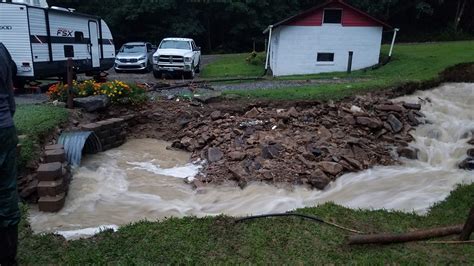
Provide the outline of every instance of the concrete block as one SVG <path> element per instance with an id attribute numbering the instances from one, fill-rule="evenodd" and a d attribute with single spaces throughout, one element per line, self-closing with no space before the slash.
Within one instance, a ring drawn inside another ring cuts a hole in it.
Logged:
<path id="1" fill-rule="evenodd" d="M 57 149 L 55 150 L 46 150 L 45 153 L 45 159 L 46 163 L 52 163 L 57 162 L 64 163 L 66 159 L 66 157 L 64 149 Z"/>
<path id="2" fill-rule="evenodd" d="M 38 202 L 39 210 L 43 212 L 48 212 L 53 213 L 58 212 L 64 207 L 66 198 L 65 193 L 52 197 L 41 197 Z"/>
<path id="3" fill-rule="evenodd" d="M 45 149 L 46 151 L 51 150 L 57 150 L 64 149 L 64 146 L 61 144 L 55 144 L 53 145 L 49 145 L 45 147 Z"/>
<path id="4" fill-rule="evenodd" d="M 59 179 L 56 181 L 43 181 L 38 183 L 37 189 L 39 197 L 54 197 L 61 194 L 66 192 L 66 185 L 63 179 Z"/>
<path id="5" fill-rule="evenodd" d="M 63 170 L 62 164 L 59 162 L 53 162 L 55 163 L 51 163 L 41 164 L 39 167 L 37 171 L 37 175 L 38 179 L 40 182 L 45 181 L 54 181 L 58 179 L 62 178 Z"/>

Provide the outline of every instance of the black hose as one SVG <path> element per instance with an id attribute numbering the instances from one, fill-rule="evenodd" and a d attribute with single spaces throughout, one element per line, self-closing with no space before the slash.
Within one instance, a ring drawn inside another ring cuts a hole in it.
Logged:
<path id="1" fill-rule="evenodd" d="M 255 216 L 251 216 L 244 218 L 239 219 L 235 221 L 235 223 L 239 223 L 258 219 L 276 217 L 298 217 L 310 220 L 316 222 L 329 225 L 340 229 L 354 233 L 361 234 L 365 234 L 362 232 L 357 230 L 351 229 L 338 225 L 334 223 L 328 222 L 318 217 L 301 214 L 295 213 L 282 213 L 278 214 L 271 214 Z"/>

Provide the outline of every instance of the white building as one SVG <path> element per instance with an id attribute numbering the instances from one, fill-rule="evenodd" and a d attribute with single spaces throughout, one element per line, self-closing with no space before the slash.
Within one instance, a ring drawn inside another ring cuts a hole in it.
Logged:
<path id="1" fill-rule="evenodd" d="M 348 67 L 350 54 L 352 54 L 352 70 L 362 69 L 373 66 L 379 63 L 383 28 L 392 28 L 385 23 L 345 3 L 341 0 L 331 0 L 321 5 L 289 18 L 268 27 L 264 33 L 270 35 L 269 51 L 267 55 L 267 65 L 272 71 L 274 76 L 309 74 L 346 71 Z"/>

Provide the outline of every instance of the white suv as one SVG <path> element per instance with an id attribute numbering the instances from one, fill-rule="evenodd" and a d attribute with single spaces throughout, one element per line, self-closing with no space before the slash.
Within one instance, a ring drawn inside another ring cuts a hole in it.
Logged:
<path id="1" fill-rule="evenodd" d="M 163 72 L 176 73 L 183 73 L 186 78 L 194 79 L 195 73 L 199 73 L 201 61 L 201 49 L 195 44 L 194 40 L 185 38 L 164 38 L 153 56 L 153 73 L 156 78 L 161 78 Z"/>

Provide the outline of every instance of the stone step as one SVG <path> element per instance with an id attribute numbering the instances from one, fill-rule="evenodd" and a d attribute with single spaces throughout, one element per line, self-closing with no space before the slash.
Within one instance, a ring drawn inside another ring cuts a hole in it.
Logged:
<path id="1" fill-rule="evenodd" d="M 56 149 L 54 150 L 46 150 L 45 153 L 45 162 L 48 163 L 52 163 L 57 162 L 64 163 L 66 159 L 66 157 L 64 149 Z"/>
<path id="2" fill-rule="evenodd" d="M 58 212 L 64 207 L 66 198 L 65 193 L 60 194 L 54 197 L 47 196 L 49 197 L 41 197 L 38 202 L 39 210 L 43 212 L 48 212 L 53 213 Z"/>
<path id="3" fill-rule="evenodd" d="M 51 163 L 41 164 L 38 169 L 37 173 L 37 177 L 40 182 L 45 181 L 55 181 L 63 178 L 63 167 L 61 163 L 59 162 L 54 162 L 56 163 Z"/>
<path id="4" fill-rule="evenodd" d="M 52 145 L 49 145 L 45 147 L 45 149 L 46 151 L 51 150 L 59 150 L 64 149 L 64 146 L 61 144 L 56 144 Z"/>
<path id="5" fill-rule="evenodd" d="M 38 183 L 37 189 L 39 197 L 55 197 L 53 196 L 59 195 L 66 192 L 66 187 L 64 179 L 60 179 L 56 181 L 43 181 Z"/>

